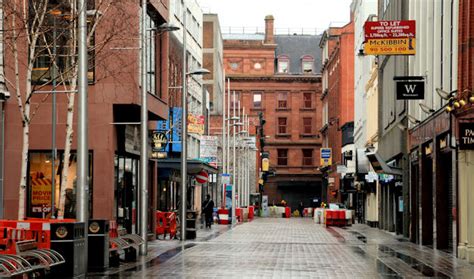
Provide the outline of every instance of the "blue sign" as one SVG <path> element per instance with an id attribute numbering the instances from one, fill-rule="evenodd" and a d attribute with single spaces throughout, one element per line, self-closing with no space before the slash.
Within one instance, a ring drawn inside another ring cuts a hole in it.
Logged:
<path id="1" fill-rule="evenodd" d="M 169 149 L 170 142 L 169 144 L 170 138 L 170 124 L 169 126 L 170 121 L 169 118 L 168 120 L 163 120 L 157 121 L 157 131 L 165 134 L 168 140 L 168 142 L 162 151 L 165 152 L 169 152 L 170 148 Z"/>
<path id="2" fill-rule="evenodd" d="M 321 151 L 321 158 L 326 159 L 332 158 L 331 157 L 331 149 L 322 148 Z"/>
<path id="3" fill-rule="evenodd" d="M 171 121 L 172 125 L 172 151 L 175 152 L 182 152 L 182 144 L 181 140 L 182 128 L 182 108 L 180 107 L 171 107 L 172 117 Z"/>

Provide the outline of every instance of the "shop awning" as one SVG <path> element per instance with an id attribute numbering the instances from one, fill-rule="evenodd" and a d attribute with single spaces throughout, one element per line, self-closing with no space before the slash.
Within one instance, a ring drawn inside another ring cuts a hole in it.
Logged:
<path id="1" fill-rule="evenodd" d="M 188 159 L 187 162 L 187 169 L 189 174 L 194 174 L 200 172 L 201 170 L 205 170 L 206 171 L 210 174 L 216 174 L 218 173 L 218 169 L 212 166 L 205 162 L 199 160 L 193 159 Z M 169 169 L 180 170 L 181 168 L 181 159 L 179 158 L 169 158 L 167 159 L 159 159 L 157 160 L 158 164 L 158 169 L 162 168 Z"/>
<path id="2" fill-rule="evenodd" d="M 366 155 L 376 173 L 380 173 L 392 175 L 397 175 L 402 176 L 403 174 L 402 170 L 398 168 L 394 168 L 389 166 L 381 157 L 377 152 L 367 152 Z"/>

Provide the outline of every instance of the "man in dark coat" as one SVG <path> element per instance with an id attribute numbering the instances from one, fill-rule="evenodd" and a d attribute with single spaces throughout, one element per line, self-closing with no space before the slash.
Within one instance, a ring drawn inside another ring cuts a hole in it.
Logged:
<path id="1" fill-rule="evenodd" d="M 211 228 L 211 225 L 213 221 L 213 213 L 214 203 L 210 198 L 210 194 L 206 195 L 206 199 L 203 203 L 202 208 L 202 213 L 204 214 L 206 223 L 206 228 Z"/>

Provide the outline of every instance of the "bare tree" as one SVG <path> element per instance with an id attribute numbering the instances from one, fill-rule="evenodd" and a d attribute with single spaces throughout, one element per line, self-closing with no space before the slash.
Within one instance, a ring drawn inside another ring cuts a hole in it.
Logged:
<path id="1" fill-rule="evenodd" d="M 66 187 L 68 183 L 69 167 L 73 137 L 73 127 L 75 94 L 77 87 L 78 60 L 77 55 L 77 9 L 74 0 L 10 0 L 5 6 L 7 24 L 5 42 L 13 54 L 14 66 L 13 70 L 15 77 L 14 82 L 10 82 L 14 89 L 23 127 L 23 137 L 21 157 L 21 174 L 19 192 L 19 206 L 18 217 L 21 221 L 26 216 L 25 211 L 30 123 L 41 105 L 51 94 L 47 94 L 33 106 L 31 101 L 35 91 L 50 90 L 54 79 L 56 88 L 60 87 L 67 97 L 67 110 L 63 164 L 61 175 L 58 217 L 63 219 L 64 213 Z M 88 31 L 89 66 L 92 71 L 96 64 L 113 56 L 120 60 L 118 53 L 106 51 L 108 46 L 115 40 L 120 40 L 126 30 L 127 24 L 123 24 L 131 17 L 126 6 L 132 2 L 128 0 L 89 0 L 88 7 Z M 95 32 L 107 14 L 111 9 L 114 13 L 113 17 L 109 17 L 108 30 L 101 35 L 99 41 L 95 37 Z M 122 69 L 112 66 L 110 70 L 104 64 L 102 78 L 112 76 Z M 45 64 L 41 71 L 35 71 L 35 64 Z M 121 61 L 124 66 L 132 62 Z"/>

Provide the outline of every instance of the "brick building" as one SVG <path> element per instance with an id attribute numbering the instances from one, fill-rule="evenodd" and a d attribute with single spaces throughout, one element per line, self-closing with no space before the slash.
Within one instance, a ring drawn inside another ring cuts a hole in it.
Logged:
<path id="1" fill-rule="evenodd" d="M 109 40 L 102 49 L 89 54 L 95 63 L 89 69 L 88 120 L 88 139 L 90 171 L 90 217 L 115 220 L 129 231 L 135 233 L 138 227 L 137 217 L 139 213 L 138 202 L 139 153 L 139 125 L 133 124 L 140 122 L 139 54 L 137 48 L 139 41 L 128 38 L 139 38 L 139 5 L 118 2 L 112 4 L 95 32 L 94 38 L 96 42 L 103 42 L 112 34 L 117 34 L 114 40 Z M 59 184 L 63 162 L 62 156 L 65 143 L 65 129 L 67 109 L 67 100 L 65 94 L 57 94 L 57 110 L 56 143 L 57 155 L 55 169 L 52 169 L 52 101 L 51 94 L 34 94 L 30 101 L 36 109 L 35 116 L 31 118 L 29 138 L 26 213 L 27 217 L 42 217 L 38 210 L 51 205 L 52 180 L 55 179 L 55 204 L 58 206 Z M 3 184 L 3 196 L 4 218 L 17 219 L 19 201 L 18 194 L 20 175 L 22 143 L 22 123 L 16 99 L 12 98 L 5 103 L 5 158 Z M 147 87 L 148 93 L 148 113 L 150 122 L 168 118 L 168 56 L 169 34 L 157 32 L 148 41 L 148 53 L 152 54 L 148 66 Z M 51 85 L 41 85 L 50 81 L 52 64 L 48 57 L 40 57 L 33 69 L 33 85 L 36 90 L 52 90 Z M 148 7 L 147 28 L 154 28 L 168 21 L 169 11 L 169 0 L 158 2 L 153 0 Z M 154 210 L 156 206 L 157 180 L 157 162 L 149 159 L 149 231 L 153 231 Z M 76 169 L 76 134 L 74 132 L 67 188 L 72 192 L 70 198 L 74 201 Z M 14 62 L 11 48 L 7 48 L 5 66 L 7 79 L 14 80 Z M 21 84 L 24 84 L 26 53 L 20 51 L 20 64 Z M 63 13 L 67 15 L 68 9 L 61 10 L 59 6 L 59 12 L 48 13 L 47 24 L 52 24 L 52 16 Z M 56 25 L 66 25 L 69 17 L 64 16 L 56 19 Z M 75 210 L 73 202 L 66 216 L 74 218 Z M 57 46 L 58 52 L 64 50 L 63 40 L 59 37 Z M 26 41 L 19 40 L 20 48 L 26 50 Z M 73 122 L 74 131 L 77 131 L 76 121 Z M 7 36 L 12 36 L 11 31 L 6 30 Z M 100 11 L 102 7 L 90 7 Z M 55 26 L 48 25 L 50 32 Z M 58 34 L 68 34 L 63 30 Z M 16 88 L 10 87 L 12 94 Z M 77 101 L 74 110 L 77 114 Z M 128 34 L 124 40 L 122 34 Z M 63 70 L 60 64 L 59 71 Z"/>
<path id="2" fill-rule="evenodd" d="M 343 27 L 330 27 L 323 35 L 319 44 L 322 50 L 322 76 L 323 92 L 321 97 L 322 105 L 322 126 L 321 131 L 323 142 L 323 147 L 327 148 L 331 148 L 332 156 L 332 165 L 322 167 L 325 173 L 328 198 L 329 201 L 341 201 L 340 185 L 343 183 L 340 176 L 336 171 L 336 165 L 346 165 L 346 160 L 351 157 L 343 156 L 343 149 L 348 151 L 352 150 L 353 140 L 354 100 L 354 27 L 352 21 Z"/>
<path id="3" fill-rule="evenodd" d="M 321 93 L 321 78 L 319 72 L 320 52 L 317 46 L 321 36 L 309 35 L 275 35 L 273 26 L 274 18 L 268 15 L 265 19 L 265 34 L 224 34 L 224 65 L 226 77 L 230 79 L 230 90 L 236 92 L 237 99 L 235 103 L 231 100 L 230 107 L 231 109 L 240 102 L 240 108 L 249 113 L 250 126 L 249 133 L 257 136 L 258 116 L 261 112 L 266 122 L 264 126 L 265 142 L 264 151 L 269 153 L 270 163 L 270 175 L 264 186 L 263 195 L 268 195 L 269 205 L 284 200 L 295 210 L 300 200 L 308 207 L 313 201 L 320 202 L 322 197 L 321 175 L 318 169 L 319 163 L 319 149 L 321 145 L 319 134 L 321 119 L 320 97 Z M 212 124 L 212 129 L 219 130 L 222 120 L 217 118 Z M 257 192 L 257 185 L 252 185 L 253 192 Z"/>

